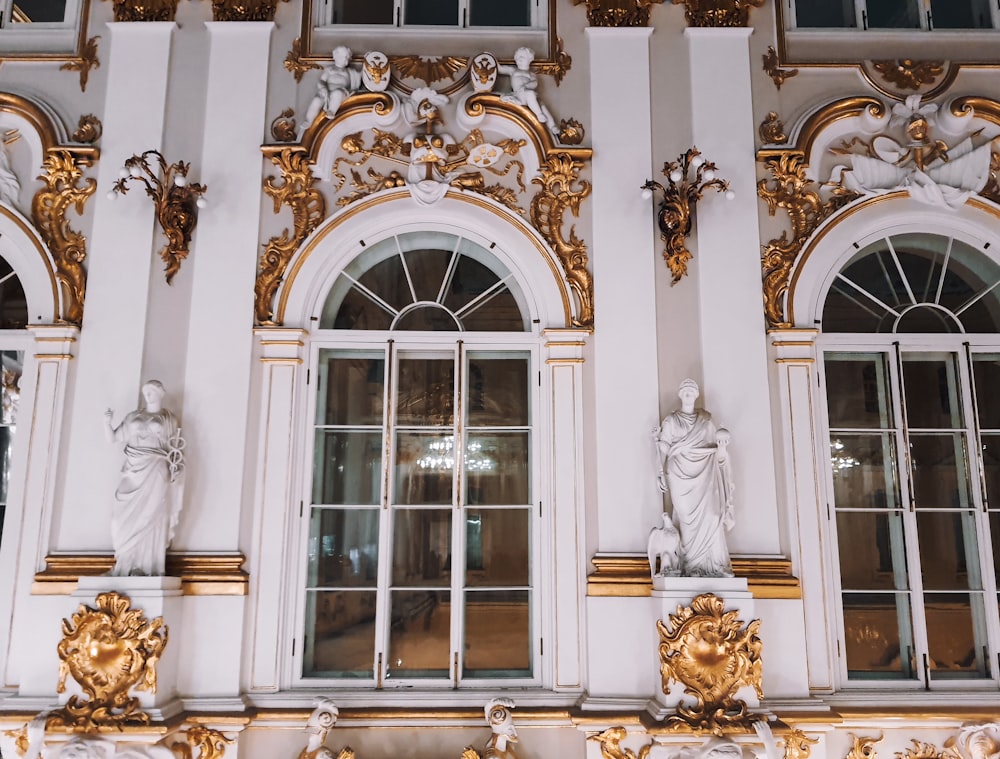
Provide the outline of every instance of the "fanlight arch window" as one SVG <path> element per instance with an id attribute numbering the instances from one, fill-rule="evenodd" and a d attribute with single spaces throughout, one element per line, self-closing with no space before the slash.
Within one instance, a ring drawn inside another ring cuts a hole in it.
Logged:
<path id="1" fill-rule="evenodd" d="M 0 538 L 2 534 L 4 518 L 8 502 L 14 438 L 16 431 L 24 357 L 25 327 L 28 321 L 28 309 L 24 289 L 19 278 L 5 258 L 0 257 Z"/>
<path id="2" fill-rule="evenodd" d="M 311 452 L 302 529 L 304 544 L 299 617 L 303 643 L 294 663 L 296 679 L 313 684 L 319 679 L 383 687 L 466 687 L 500 679 L 511 685 L 537 685 L 539 538 L 537 440 L 538 341 L 525 297 L 515 277 L 495 252 L 457 233 L 420 231 L 393 235 L 366 245 L 336 277 L 322 303 L 312 341 L 307 392 L 312 422 L 307 447 Z"/>
<path id="3" fill-rule="evenodd" d="M 1000 637 L 998 598 L 1000 550 L 1000 365 L 1000 266 L 988 253 L 988 243 L 979 247 L 954 237 L 912 232 L 878 237 L 858 248 L 833 278 L 822 307 L 823 380 L 827 399 L 829 526 L 836 552 L 841 677 L 849 685 L 885 685 L 888 680 L 905 687 L 946 688 L 956 680 L 996 685 Z"/>

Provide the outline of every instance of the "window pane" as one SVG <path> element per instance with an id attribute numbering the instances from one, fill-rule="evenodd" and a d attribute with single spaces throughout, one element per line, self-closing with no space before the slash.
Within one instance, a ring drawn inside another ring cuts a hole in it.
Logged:
<path id="1" fill-rule="evenodd" d="M 983 28 L 992 28 L 991 15 L 988 0 L 931 0 L 931 6 L 934 28 L 940 29 L 953 28 L 960 29 Z"/>
<path id="2" fill-rule="evenodd" d="M 530 511 L 526 509 L 496 509 L 486 510 L 470 509 L 465 512 L 467 541 L 466 548 L 466 570 L 465 585 L 471 587 L 529 586 L 530 565 Z"/>
<path id="3" fill-rule="evenodd" d="M 1000 354 L 974 354 L 973 359 L 973 379 L 975 387 L 979 422 L 981 429 L 987 429 L 1000 430 L 1000 393 L 996 392 L 996 388 L 1000 387 Z"/>
<path id="4" fill-rule="evenodd" d="M 398 509 L 394 514 L 392 584 L 398 586 L 446 587 L 450 585 L 452 557 L 451 544 L 451 511 L 438 509 Z"/>
<path id="5" fill-rule="evenodd" d="M 825 368 L 829 419 L 831 428 L 887 428 L 891 426 L 889 414 L 889 388 L 884 361 L 881 354 L 856 355 L 848 356 L 837 354 L 828 354 L 825 360 Z"/>
<path id="6" fill-rule="evenodd" d="M 456 312 L 487 292 L 500 281 L 500 277 L 490 268 L 468 255 L 463 254 L 459 257 L 454 271 L 445 289 L 444 296 L 442 301 L 443 305 Z M 459 247 L 462 252 L 468 251 L 475 252 L 478 247 L 469 241 L 463 240 Z"/>
<path id="7" fill-rule="evenodd" d="M 856 27 L 854 0 L 796 0 L 796 24 L 798 28 L 815 27 Z"/>
<path id="8" fill-rule="evenodd" d="M 467 593 L 465 601 L 465 639 L 463 663 L 463 676 L 468 677 L 531 677 L 530 605 L 528 591 L 478 591 Z"/>
<path id="9" fill-rule="evenodd" d="M 900 504 L 895 466 L 894 441 L 890 434 L 853 434 L 837 433 L 831 443 L 831 459 L 833 474 L 834 503 L 839 508 L 898 508 Z"/>
<path id="10" fill-rule="evenodd" d="M 394 4 L 393 0 L 334 0 L 334 10 L 333 23 L 350 24 L 390 24 L 394 22 L 393 15 Z"/>
<path id="11" fill-rule="evenodd" d="M 397 504 L 451 504 L 454 466 L 454 438 L 451 434 L 431 433 L 398 433 L 397 438 L 395 488 L 394 498 Z"/>
<path id="12" fill-rule="evenodd" d="M 921 567 L 924 588 L 930 590 L 955 590 L 964 589 L 979 590 L 983 587 L 978 564 L 978 548 L 975 518 L 972 512 L 938 512 L 917 512 L 917 520 Z"/>
<path id="13" fill-rule="evenodd" d="M 913 664 L 913 645 L 909 598 L 907 593 L 846 593 L 843 597 L 847 664 L 849 677 L 853 679 L 912 679 L 916 676 Z"/>
<path id="14" fill-rule="evenodd" d="M 340 354 L 330 350 L 321 350 L 318 365 L 316 420 L 317 425 L 382 425 L 383 418 L 384 372 L 385 362 L 383 358 Z"/>
<path id="15" fill-rule="evenodd" d="M 66 8 L 66 0 L 19 0 L 13 4 L 11 20 L 16 23 L 58 23 L 64 21 Z"/>
<path id="16" fill-rule="evenodd" d="M 314 509 L 311 516 L 309 550 L 308 583 L 309 587 L 375 587 L 378 567 L 378 548 L 379 514 L 377 510 Z"/>
<path id="17" fill-rule="evenodd" d="M 28 319 L 26 297 L 21 283 L 6 260 L 0 257 L 0 329 L 21 329 L 26 326 Z"/>
<path id="18" fill-rule="evenodd" d="M 471 354 L 468 363 L 468 412 L 467 417 L 469 426 L 527 426 L 529 422 L 528 373 L 529 362 L 527 357 L 492 357 L 480 354 Z"/>
<path id="19" fill-rule="evenodd" d="M 907 425 L 911 428 L 957 429 L 962 427 L 961 403 L 957 387 L 957 370 L 953 358 L 943 359 L 918 359 L 912 354 L 903 354 L 902 366 Z"/>
<path id="20" fill-rule="evenodd" d="M 984 655 L 986 650 L 985 616 L 982 606 L 982 594 L 928 593 L 924 595 L 928 635 L 929 665 L 932 679 L 980 678 L 989 676 Z"/>
<path id="21" fill-rule="evenodd" d="M 505 287 L 487 300 L 475 304 L 468 309 L 461 312 L 460 317 L 463 327 L 467 331 L 528 331 L 517 301 L 511 292 Z"/>
<path id="22" fill-rule="evenodd" d="M 498 432 L 484 433 L 469 431 L 465 462 L 466 492 L 466 503 L 470 505 L 491 505 L 524 504 L 529 503 L 529 432 Z"/>
<path id="23" fill-rule="evenodd" d="M 394 315 L 362 293 L 356 287 L 351 286 L 344 296 L 337 311 L 332 324 L 327 321 L 325 312 L 320 328 L 348 329 L 357 330 L 388 330 L 391 325 Z"/>
<path id="24" fill-rule="evenodd" d="M 958 508 L 965 509 L 970 507 L 964 439 L 961 433 L 948 434 L 913 434 L 909 435 L 911 463 L 913 474 L 912 488 L 915 504 L 918 509 L 941 509 Z"/>
<path id="25" fill-rule="evenodd" d="M 457 26 L 459 22 L 458 15 L 458 0 L 404 0 L 404 23 L 408 25 L 446 25 Z"/>
<path id="26" fill-rule="evenodd" d="M 316 430 L 314 457 L 313 491 L 312 498 L 314 504 L 343 504 L 374 505 L 380 503 L 381 479 L 382 432 L 334 430 Z"/>
<path id="27" fill-rule="evenodd" d="M 455 331 L 459 330 L 459 324 L 449 311 L 434 305 L 423 305 L 412 309 L 401 315 L 394 325 L 393 329 L 408 331 Z"/>
<path id="28" fill-rule="evenodd" d="M 902 515 L 897 512 L 837 512 L 838 541 L 840 557 L 841 585 L 844 590 L 905 590 L 909 588 Z"/>
<path id="29" fill-rule="evenodd" d="M 305 653 L 302 674 L 307 677 L 373 678 L 376 592 L 370 591 L 310 592 L 307 596 Z"/>
<path id="30" fill-rule="evenodd" d="M 450 426 L 454 423 L 454 362 L 451 358 L 443 359 L 416 359 L 404 358 L 399 361 L 399 372 L 397 386 L 397 416 L 396 421 L 397 425 Z"/>
<path id="31" fill-rule="evenodd" d="M 872 28 L 920 28 L 919 13 L 916 0 L 867 0 L 867 7 L 868 25 Z"/>
<path id="32" fill-rule="evenodd" d="M 530 4 L 529 0 L 471 0 L 471 26 L 531 26 Z"/>
<path id="33" fill-rule="evenodd" d="M 401 258 L 398 254 L 394 254 L 374 265 L 358 277 L 359 282 L 388 304 L 398 311 L 414 302 L 413 296 L 408 283 Z"/>
<path id="34" fill-rule="evenodd" d="M 450 593 L 446 591 L 391 591 L 391 623 L 387 672 L 388 678 L 436 677 L 447 678 L 450 674 Z"/>

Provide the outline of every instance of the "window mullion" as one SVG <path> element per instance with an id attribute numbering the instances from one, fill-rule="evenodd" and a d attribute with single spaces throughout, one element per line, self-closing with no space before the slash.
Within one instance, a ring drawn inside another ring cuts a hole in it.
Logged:
<path id="1" fill-rule="evenodd" d="M 390 595 L 389 591 L 391 570 L 393 509 L 389 508 L 394 496 L 394 479 L 392 475 L 395 465 L 396 447 L 393 442 L 397 400 L 395 390 L 398 379 L 398 356 L 394 346 L 394 341 L 389 339 L 386 348 L 386 379 L 383 400 L 383 462 L 382 495 L 379 524 L 379 538 L 376 595 L 376 618 L 375 623 L 376 635 L 373 667 L 375 672 L 376 688 L 382 689 L 387 671 L 389 650 L 388 641 L 391 622 Z"/>
<path id="2" fill-rule="evenodd" d="M 461 680 L 461 653 L 463 649 L 464 629 L 464 583 L 466 558 L 465 513 L 465 433 L 466 409 L 468 394 L 466 389 L 467 373 L 465 369 L 466 353 L 462 339 L 456 342 L 455 362 L 454 447 L 452 543 L 451 606 L 450 634 L 451 638 L 450 661 L 453 687 L 457 688 Z"/>

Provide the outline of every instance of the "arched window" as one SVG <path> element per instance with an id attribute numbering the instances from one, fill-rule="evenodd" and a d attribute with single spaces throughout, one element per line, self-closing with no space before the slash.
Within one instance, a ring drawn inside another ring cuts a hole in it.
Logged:
<path id="1" fill-rule="evenodd" d="M 308 442 L 307 531 L 301 563 L 304 580 L 299 617 L 305 643 L 295 658 L 296 678 L 392 685 L 462 687 L 500 678 L 507 684 L 535 684 L 539 616 L 537 612 L 538 498 L 537 434 L 538 344 L 523 294 L 496 252 L 458 234 L 440 231 L 407 231 L 368 244 L 336 276 L 315 317 L 307 384 L 312 423 Z"/>
<path id="2" fill-rule="evenodd" d="M 24 329 L 28 321 L 28 311 L 26 297 L 20 281 L 8 262 L 0 256 L 0 537 L 8 500 L 13 440 L 16 431 L 20 392 L 20 387 L 24 358 L 24 350 L 18 347 L 23 341 Z"/>
<path id="3" fill-rule="evenodd" d="M 838 640 L 843 676 L 850 685 L 891 680 L 931 688 L 956 680 L 996 682 L 1000 638 L 997 597 L 1000 532 L 1000 394 L 1000 267 L 980 245 L 939 234 L 909 232 L 860 240 L 856 252 L 835 275 L 821 307 L 821 336 L 829 450 L 830 525 L 838 551 L 836 588 L 842 633 Z"/>

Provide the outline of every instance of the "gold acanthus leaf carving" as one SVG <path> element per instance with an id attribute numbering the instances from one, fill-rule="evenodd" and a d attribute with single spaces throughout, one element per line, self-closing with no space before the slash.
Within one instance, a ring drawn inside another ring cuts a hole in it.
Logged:
<path id="1" fill-rule="evenodd" d="M 308 159 L 304 153 L 285 149 L 271 159 L 281 172 L 281 181 L 272 176 L 266 179 L 263 186 L 265 193 L 274 200 L 274 213 L 280 212 L 282 206 L 289 206 L 293 215 L 293 232 L 286 229 L 278 236 L 272 237 L 265 246 L 255 284 L 255 317 L 259 324 L 273 324 L 273 300 L 291 257 L 304 240 L 326 216 L 326 203 L 324 197 L 314 186 L 316 180 L 311 170 Z"/>
<path id="2" fill-rule="evenodd" d="M 883 736 L 874 737 L 870 736 L 856 736 L 850 733 L 849 737 L 854 741 L 852 747 L 846 755 L 844 759 L 877 759 L 876 744 L 882 741 Z"/>
<path id="3" fill-rule="evenodd" d="M 750 685 L 762 699 L 762 643 L 759 636 L 760 620 L 754 620 L 744 625 L 737 610 L 726 611 L 723 599 L 711 594 L 703 594 L 696 597 L 688 607 L 678 606 L 677 613 L 669 615 L 669 627 L 657 619 L 657 628 L 660 638 L 659 652 L 663 693 L 670 693 L 670 683 L 676 681 L 683 685 L 685 694 L 695 697 L 693 707 L 681 702 L 677 708 L 677 713 L 668 717 L 666 721 L 671 728 L 692 728 L 722 736 L 724 728 L 737 727 L 747 729 L 759 718 L 749 712 L 746 702 L 735 697 L 741 687 Z"/>
<path id="4" fill-rule="evenodd" d="M 812 738 L 808 736 L 802 731 L 794 727 L 784 738 L 784 750 L 783 759 L 808 759 L 811 755 L 811 746 L 819 742 L 819 738 Z"/>
<path id="5" fill-rule="evenodd" d="M 430 85 L 438 81 L 450 79 L 457 73 L 467 66 L 467 58 L 452 56 L 433 56 L 407 55 L 405 56 L 394 56 L 389 59 L 401 77 L 420 80 Z"/>
<path id="6" fill-rule="evenodd" d="M 685 8 L 685 17 L 689 26 L 696 27 L 746 27 L 749 23 L 749 8 L 754 7 L 762 7 L 764 0 L 672 0 L 674 5 L 683 4 Z"/>
<path id="7" fill-rule="evenodd" d="M 279 0 L 214 0 L 212 1 L 213 20 L 218 22 L 241 21 L 274 21 L 276 11 Z M 282 2 L 288 2 L 291 0 L 280 0 Z"/>
<path id="8" fill-rule="evenodd" d="M 200 725 L 193 725 L 187 730 L 185 735 L 186 743 L 173 743 L 170 748 L 180 759 L 221 759 L 225 754 L 227 744 L 233 744 L 233 739 L 228 738 L 220 731 Z"/>
<path id="9" fill-rule="evenodd" d="M 781 68 L 776 49 L 772 46 L 769 46 L 767 52 L 762 56 L 763 68 L 764 72 L 772 79 L 778 91 L 786 80 L 795 76 L 799 73 L 799 69 Z"/>
<path id="10" fill-rule="evenodd" d="M 600 744 L 600 748 L 603 759 L 647 759 L 653 744 L 652 740 L 639 748 L 638 756 L 630 749 L 621 747 L 620 743 L 627 735 L 626 728 L 619 726 L 615 726 L 595 735 L 588 736 L 588 740 L 596 741 Z"/>
<path id="11" fill-rule="evenodd" d="M 944 73 L 944 61 L 917 61 L 909 59 L 900 59 L 898 60 L 882 60 L 872 61 L 872 66 L 881 76 L 883 80 L 901 90 L 918 91 L 922 85 L 933 84 L 936 79 Z"/>
<path id="12" fill-rule="evenodd" d="M 277 142 L 294 142 L 296 139 L 296 122 L 293 108 L 286 108 L 271 122 L 270 131 L 273 139 Z"/>
<path id="13" fill-rule="evenodd" d="M 102 124 L 99 118 L 92 114 L 86 114 L 80 116 L 78 123 L 78 128 L 72 133 L 71 138 L 74 142 L 86 144 L 92 144 L 98 141 L 102 134 L 103 129 Z"/>
<path id="14" fill-rule="evenodd" d="M 587 17 L 591 27 L 645 27 L 649 25 L 651 4 L 662 4 L 665 0 L 573 0 L 574 5 L 586 4 L 587 10 Z"/>
<path id="15" fill-rule="evenodd" d="M 788 138 L 784 130 L 784 125 L 775 111 L 770 111 L 762 123 L 760 124 L 758 132 L 762 143 L 767 144 L 783 144 L 787 142 Z"/>
<path id="16" fill-rule="evenodd" d="M 791 236 L 784 232 L 763 246 L 762 259 L 763 292 L 766 321 L 769 327 L 787 326 L 784 298 L 789 286 L 789 279 L 793 264 L 806 240 L 825 218 L 855 197 L 847 193 L 832 196 L 829 200 L 823 201 L 814 182 L 806 177 L 807 166 L 801 153 L 787 152 L 776 158 L 769 158 L 764 165 L 772 176 L 758 182 L 758 195 L 767 203 L 769 215 L 774 216 L 779 208 L 787 210 L 791 223 Z"/>
<path id="17" fill-rule="evenodd" d="M 175 21 L 178 0 L 112 0 L 114 8 L 114 18 L 116 22 Z"/>
<path id="18" fill-rule="evenodd" d="M 63 303 L 61 318 L 66 322 L 81 324 L 83 314 L 86 284 L 86 274 L 82 265 L 86 255 L 86 238 L 70 227 L 67 217 L 68 210 L 73 207 L 79 215 L 83 214 L 86 202 L 96 189 L 96 181 L 90 177 L 81 187 L 82 171 L 69 151 L 59 150 L 48 154 L 43 164 L 43 173 L 38 177 L 45 185 L 36 192 L 32 202 L 32 220 L 49 249 L 54 261 L 57 279 L 62 287 Z"/>
<path id="19" fill-rule="evenodd" d="M 585 135 L 585 130 L 582 124 L 574 118 L 560 120 L 558 136 L 561 143 L 565 145 L 578 145 L 583 142 Z"/>
<path id="20" fill-rule="evenodd" d="M 895 753 L 896 759 L 944 759 L 945 755 L 934 745 L 920 741 L 916 739 L 911 739 L 912 747 Z"/>
<path id="21" fill-rule="evenodd" d="M 139 709 L 139 699 L 128 694 L 132 688 L 156 693 L 156 665 L 167 643 L 168 632 L 160 616 L 148 622 L 142 610 L 131 608 L 129 597 L 113 592 L 98 594 L 95 609 L 82 604 L 70 620 L 63 619 L 63 637 L 57 647 L 60 662 L 57 692 L 64 693 L 67 676 L 71 676 L 80 686 L 86 696 L 85 701 L 72 694 L 64 707 L 50 713 L 45 725 L 65 726 L 86 731 L 95 731 L 102 728 L 149 724 L 149 715 Z"/>
<path id="22" fill-rule="evenodd" d="M 531 224 L 548 243 L 560 260 L 568 283 L 577 297 L 579 308 L 578 316 L 573 320 L 574 326 L 591 327 L 594 321 L 593 281 L 587 266 L 588 261 L 586 245 L 575 233 L 575 227 L 571 226 L 568 240 L 563 233 L 564 214 L 568 209 L 574 217 L 578 216 L 582 200 L 591 193 L 591 184 L 578 178 L 583 165 L 564 152 L 550 156 L 540 167 L 539 175 L 531 181 L 541 188 L 531 200 L 529 215 Z"/>
<path id="23" fill-rule="evenodd" d="M 303 60 L 301 53 L 301 38 L 296 38 L 292 43 L 290 51 L 287 53 L 283 64 L 285 69 L 292 73 L 296 82 L 301 82 L 304 74 L 309 70 L 322 68 L 319 64 Z"/>
<path id="24" fill-rule="evenodd" d="M 100 62 L 98 58 L 98 49 L 97 42 L 101 36 L 95 36 L 90 38 L 83 45 L 79 57 L 66 62 L 60 66 L 60 70 L 66 70 L 79 72 L 81 92 L 85 92 L 89 79 L 91 69 L 100 67 Z"/>
<path id="25" fill-rule="evenodd" d="M 542 74 L 549 75 L 553 77 L 558 88 L 572 65 L 572 58 L 565 50 L 562 37 L 556 37 L 555 47 L 552 53 L 552 61 L 536 61 L 532 63 L 532 69 Z"/>
<path id="26" fill-rule="evenodd" d="M 4 731 L 4 735 L 14 740 L 15 751 L 17 752 L 18 756 L 23 757 L 28 751 L 30 741 L 28 733 L 28 724 L 26 723 L 20 728 L 14 731 L 13 729 Z"/>

